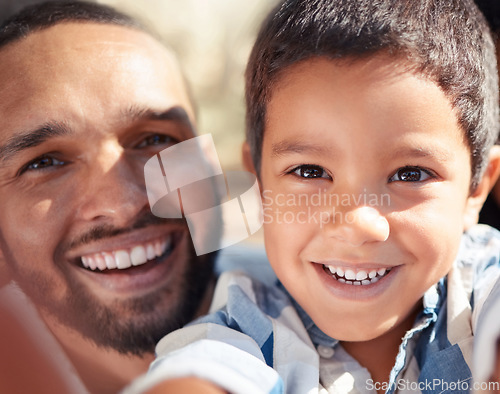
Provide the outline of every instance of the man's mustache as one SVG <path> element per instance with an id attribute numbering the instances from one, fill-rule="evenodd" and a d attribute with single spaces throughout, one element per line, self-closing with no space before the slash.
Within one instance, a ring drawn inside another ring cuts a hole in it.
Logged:
<path id="1" fill-rule="evenodd" d="M 187 226 L 185 219 L 170 219 L 160 218 L 154 215 L 149 211 L 144 211 L 141 215 L 137 217 L 132 225 L 126 228 L 118 228 L 114 226 L 105 224 L 94 227 L 70 242 L 68 249 L 69 250 L 97 241 L 107 238 L 129 233 L 135 230 L 152 226 L 157 226 L 169 224 Z"/>

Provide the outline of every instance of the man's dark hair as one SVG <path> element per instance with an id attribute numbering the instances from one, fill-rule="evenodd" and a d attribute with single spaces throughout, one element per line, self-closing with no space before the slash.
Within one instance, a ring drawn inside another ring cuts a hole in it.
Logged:
<path id="1" fill-rule="evenodd" d="M 143 25 L 135 19 L 112 8 L 106 5 L 82 1 L 48 1 L 25 7 L 23 10 L 3 22 L 0 27 L 0 48 L 26 37 L 32 33 L 45 29 L 60 23 L 69 22 L 87 22 L 118 25 L 133 28 L 144 31 L 147 31 Z"/>
<path id="2" fill-rule="evenodd" d="M 261 152 L 266 120 L 266 108 L 275 85 L 284 71 L 294 64 L 316 57 L 324 57 L 334 60 L 361 61 L 380 54 L 393 57 L 396 62 L 409 63 L 413 70 L 437 84 L 447 96 L 457 113 L 458 121 L 463 130 L 471 152 L 472 173 L 471 190 L 475 188 L 488 162 L 488 153 L 498 134 L 498 81 L 494 44 L 486 22 L 472 0 L 286 0 L 280 3 L 263 23 L 250 57 L 246 72 L 246 103 L 247 107 L 246 134 L 256 170 L 260 172 Z"/>

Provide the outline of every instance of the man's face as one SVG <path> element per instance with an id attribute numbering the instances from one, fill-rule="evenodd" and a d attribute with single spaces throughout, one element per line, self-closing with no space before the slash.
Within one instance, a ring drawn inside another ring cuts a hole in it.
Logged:
<path id="1" fill-rule="evenodd" d="M 293 66 L 282 75 L 273 91 L 267 110 L 266 128 L 263 146 L 261 178 L 263 190 L 265 241 L 269 259 L 279 278 L 321 329 L 331 336 L 344 341 L 367 341 L 393 331 L 397 327 L 410 325 L 424 292 L 448 272 L 454 260 L 469 211 L 470 155 L 449 100 L 435 84 L 394 65 L 393 59 L 379 58 L 371 61 L 343 65 L 324 59 L 309 60 Z"/>
<path id="2" fill-rule="evenodd" d="M 152 350 L 155 343 L 163 334 L 184 324 L 193 317 L 211 275 L 210 257 L 196 258 L 185 221 L 168 221 L 154 217 L 150 212 L 144 182 L 144 165 L 151 156 L 173 144 L 193 137 L 193 110 L 175 60 L 163 47 L 144 33 L 123 27 L 86 23 L 57 25 L 33 34 L 0 50 L 0 117 L 2 124 L 0 135 L 0 255 L 12 270 L 14 278 L 31 298 L 41 306 L 44 316 L 77 330 L 100 345 L 138 354 Z"/>

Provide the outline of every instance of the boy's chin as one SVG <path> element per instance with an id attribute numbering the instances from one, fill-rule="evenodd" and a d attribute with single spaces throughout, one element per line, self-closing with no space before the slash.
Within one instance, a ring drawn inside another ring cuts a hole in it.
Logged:
<path id="1" fill-rule="evenodd" d="M 319 328 L 327 335 L 342 342 L 366 342 L 388 335 L 394 331 L 396 335 L 400 335 L 399 340 L 403 337 L 406 330 L 411 328 L 413 321 L 413 317 L 409 316 L 402 316 L 396 313 L 386 313 L 382 310 L 375 311 L 368 308 L 356 308 L 351 311 L 347 308 L 334 309 L 330 309 L 328 314 L 313 315 L 319 311 L 315 310 L 310 310 L 310 316 Z M 336 321 L 340 324 L 331 324 Z"/>
<path id="2" fill-rule="evenodd" d="M 380 327 L 376 328 L 372 327 L 355 327 L 355 324 L 346 324 L 342 329 L 328 330 L 323 330 L 327 335 L 340 341 L 341 342 L 366 342 L 374 340 L 382 337 L 386 334 L 391 331 L 391 327 L 388 324 L 388 327 Z"/>
<path id="3" fill-rule="evenodd" d="M 321 322 L 316 322 L 317 325 L 325 334 L 342 342 L 353 342 L 388 341 L 395 341 L 399 344 L 407 331 L 412 328 L 416 315 L 416 310 L 405 316 L 394 315 L 382 317 L 380 313 L 374 312 L 361 318 L 359 315 L 345 316 L 339 319 L 343 324 L 332 326 L 331 321 L 324 321 L 325 325 L 321 326 Z"/>

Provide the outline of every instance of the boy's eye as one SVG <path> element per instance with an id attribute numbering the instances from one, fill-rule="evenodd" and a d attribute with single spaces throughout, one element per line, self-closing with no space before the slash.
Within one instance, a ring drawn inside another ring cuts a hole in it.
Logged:
<path id="1" fill-rule="evenodd" d="M 421 182 L 426 180 L 432 177 L 432 176 L 429 172 L 418 167 L 405 167 L 397 170 L 395 174 L 389 178 L 389 182 L 401 181 L 402 182 Z"/>
<path id="2" fill-rule="evenodd" d="M 296 167 L 292 170 L 289 172 L 295 174 L 300 177 L 305 178 L 322 178 L 331 179 L 330 175 L 321 167 L 316 165 L 303 165 Z"/>
<path id="3" fill-rule="evenodd" d="M 140 148 L 144 148 L 150 146 L 164 145 L 169 144 L 173 144 L 177 142 L 178 141 L 168 135 L 162 134 L 155 134 L 147 137 L 140 142 L 136 147 L 140 149 Z"/>
<path id="4" fill-rule="evenodd" d="M 66 162 L 51 156 L 43 156 L 38 158 L 37 158 L 28 163 L 21 169 L 19 173 L 21 174 L 27 171 L 40 171 L 46 169 L 50 169 L 51 167 L 60 166 L 67 164 Z"/>

